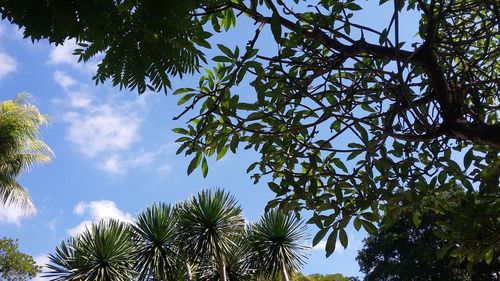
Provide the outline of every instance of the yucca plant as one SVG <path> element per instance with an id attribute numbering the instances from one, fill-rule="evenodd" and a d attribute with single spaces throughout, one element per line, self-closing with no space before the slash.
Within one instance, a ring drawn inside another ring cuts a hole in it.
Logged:
<path id="1" fill-rule="evenodd" d="M 49 270 L 46 276 L 53 278 L 50 280 L 61 281 L 65 280 L 74 281 L 127 281 L 132 279 L 137 275 L 134 269 L 134 245 L 131 238 L 131 230 L 128 224 L 111 219 L 101 221 L 87 229 L 81 234 L 62 243 L 56 250 L 56 254 L 49 256 L 50 263 L 47 266 Z"/>
<path id="2" fill-rule="evenodd" d="M 56 281 L 91 281 L 153 280 L 170 281 L 217 281 L 275 280 L 279 278 L 288 281 L 290 275 L 301 267 L 305 258 L 304 251 L 307 247 L 301 244 L 305 238 L 305 228 L 301 221 L 278 210 L 272 210 L 264 215 L 258 223 L 254 223 L 245 228 L 241 210 L 234 197 L 220 189 L 215 190 L 203 190 L 188 200 L 175 206 L 159 203 L 152 205 L 140 213 L 131 225 L 113 220 L 105 220 L 93 225 L 83 233 L 63 242 L 50 257 L 49 272 L 45 275 Z"/>
<path id="3" fill-rule="evenodd" d="M 228 256 L 235 245 L 234 237 L 244 232 L 244 220 L 241 214 L 241 209 L 238 205 L 234 197 L 221 189 L 216 190 L 203 190 L 186 202 L 181 205 L 179 212 L 179 235 L 185 246 L 184 249 L 191 262 L 200 265 L 207 263 L 207 259 L 214 259 L 208 262 L 216 262 L 220 281 L 227 281 L 227 268 Z"/>
<path id="4" fill-rule="evenodd" d="M 248 262 L 251 258 L 252 253 L 249 251 L 247 235 L 243 233 L 233 238 L 235 244 L 234 246 L 225 257 L 227 278 L 228 281 L 255 281 L 255 271 L 250 268 L 251 264 Z M 198 279 L 200 281 L 215 281 L 220 280 L 220 273 L 217 269 L 217 265 L 212 258 L 211 263 L 205 264 L 205 267 L 200 270 L 200 275 Z"/>
<path id="5" fill-rule="evenodd" d="M 250 249 L 254 254 L 254 258 L 251 261 L 258 274 L 262 277 L 275 279 L 279 276 L 285 281 L 289 281 L 292 273 L 298 271 L 303 265 L 306 257 L 305 251 L 308 247 L 300 243 L 307 238 L 306 229 L 301 220 L 289 214 L 284 214 L 281 210 L 273 209 L 264 214 L 258 223 L 252 223 L 249 227 L 249 234 L 248 241 Z"/>
<path id="6" fill-rule="evenodd" d="M 135 261 L 135 267 L 139 275 L 137 280 L 176 280 L 180 272 L 183 272 L 183 261 L 180 257 L 179 249 L 177 241 L 178 232 L 177 231 L 177 217 L 174 208 L 170 205 L 162 203 L 158 203 L 149 207 L 138 215 L 133 226 L 133 241 L 135 249 L 134 259 Z"/>
<path id="7" fill-rule="evenodd" d="M 34 212 L 35 208 L 28 193 L 16 180 L 19 175 L 24 171 L 28 170 L 37 164 L 48 162 L 54 154 L 44 142 L 39 139 L 40 130 L 40 126 L 46 124 L 48 120 L 46 115 L 41 114 L 35 106 L 27 103 L 28 95 L 19 93 L 15 99 L 0 102 L 0 203 L 17 205 L 28 211 Z"/>

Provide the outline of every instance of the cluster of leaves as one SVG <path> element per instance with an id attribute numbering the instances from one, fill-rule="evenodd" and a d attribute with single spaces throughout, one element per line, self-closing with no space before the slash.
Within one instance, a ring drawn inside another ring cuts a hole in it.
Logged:
<path id="1" fill-rule="evenodd" d="M 140 213 L 132 224 L 109 220 L 101 221 L 82 233 L 63 242 L 50 257 L 49 271 L 46 275 L 54 280 L 207 280 L 273 280 L 278 277 L 297 272 L 303 264 L 306 247 L 300 244 L 305 237 L 303 222 L 278 210 L 272 210 L 264 215 L 259 222 L 253 223 L 246 227 L 239 207 L 233 196 L 221 190 L 205 190 L 190 199 L 175 206 L 163 204 L 155 204 Z"/>
<path id="2" fill-rule="evenodd" d="M 40 271 L 40 267 L 36 265 L 36 264 L 32 257 L 23 253 L 19 252 L 18 247 L 18 241 L 5 237 L 0 240 L 0 279 L 8 281 L 21 281 L 28 280 L 35 277 Z"/>
<path id="3" fill-rule="evenodd" d="M 201 77 L 198 88 L 182 88 L 173 93 L 181 95 L 179 104 L 188 103 L 181 115 L 197 110 L 187 127 L 173 130 L 182 135 L 177 141 L 182 145 L 178 152 L 194 156 L 188 168 L 188 174 L 200 165 L 204 176 L 208 170 L 206 157 L 216 156 L 218 160 L 229 151 L 236 153 L 238 148 L 253 149 L 261 155 L 260 160 L 251 164 L 247 170 L 257 182 L 264 177 L 277 198 L 269 202 L 268 208 L 278 207 L 285 210 L 313 209 L 314 213 L 309 221 L 320 229 L 314 240 L 315 244 L 327 237 L 326 255 L 333 253 L 337 239 L 345 248 L 348 244 L 345 227 L 350 224 L 374 234 L 381 217 L 397 209 L 414 209 L 438 190 L 448 190 L 460 185 L 471 192 L 487 181 L 492 185 L 488 194 L 498 198 L 499 191 L 500 136 L 498 83 L 499 17 L 495 3 L 471 1 L 392 1 L 393 16 L 387 28 L 380 31 L 354 21 L 356 13 L 363 8 L 363 1 L 318 1 L 296 10 L 292 3 L 281 1 L 259 1 L 257 6 L 251 6 L 257 2 L 235 1 L 227 6 L 251 17 L 257 24 L 254 37 L 250 37 L 244 52 L 218 45 L 222 54 L 213 58 L 218 64 Z M 399 18 L 405 12 L 420 15 L 420 24 L 414 44 L 405 48 L 399 37 L 399 30 L 403 27 Z M 277 54 L 267 57 L 255 47 L 264 25 L 269 25 L 277 46 Z M 492 235 L 474 261 L 489 260 L 490 249 L 499 250 Z M 498 208 L 493 207 L 482 227 L 491 228 L 497 221 Z M 237 87 L 245 79 L 250 80 L 253 96 Z M 469 257 L 476 255 L 478 248 L 463 249 Z M 464 223 L 464 217 L 456 217 L 457 224 Z M 450 229 L 454 238 L 460 237 L 460 233 Z M 388 8 L 389 1 L 379 1 Z M 476 196 L 486 196 L 483 191 Z"/>
<path id="4" fill-rule="evenodd" d="M 444 230 L 439 221 L 439 217 L 434 214 L 428 214 L 421 217 L 417 228 L 411 213 L 402 213 L 392 222 L 385 223 L 376 235 L 370 235 L 364 241 L 364 246 L 358 253 L 357 259 L 361 270 L 365 275 L 364 280 L 446 280 L 498 280 L 500 276 L 498 271 L 500 260 L 498 256 L 490 259 L 488 263 L 483 262 L 469 263 L 465 260 L 458 260 L 444 254 L 450 249 L 447 237 L 442 238 L 435 233 Z M 476 236 L 471 241 L 479 241 Z M 464 236 L 463 241 L 469 238 Z M 470 229 L 474 231 L 474 226 Z"/>
<path id="5" fill-rule="evenodd" d="M 46 124 L 48 120 L 46 115 L 41 114 L 36 106 L 27 103 L 28 95 L 24 94 L 20 94 L 14 99 L 0 102 L 0 204 L 11 204 L 18 205 L 30 211 L 34 211 L 35 209 L 28 193 L 17 181 L 17 177 L 24 171 L 29 169 L 37 164 L 48 162 L 53 154 L 51 150 L 44 142 L 39 139 L 40 126 Z"/>
<path id="6" fill-rule="evenodd" d="M 50 43 L 63 44 L 65 40 L 74 39 L 81 47 L 74 52 L 84 62 L 99 54 L 104 54 L 94 77 L 96 83 L 110 80 L 121 88 L 136 89 L 141 94 L 147 90 L 160 91 L 171 87 L 170 76 L 192 73 L 198 69 L 200 61 L 206 61 L 204 55 L 196 46 L 211 47 L 206 40 L 211 35 L 203 31 L 201 23 L 189 14 L 206 2 L 216 5 L 216 1 L 191 0 L 181 1 L 140 0 L 52 1 L 31 1 L 27 4 L 9 0 L 1 0 L 0 5 L 0 12 L 3 18 L 23 28 L 24 36 L 33 40 L 48 39 Z"/>

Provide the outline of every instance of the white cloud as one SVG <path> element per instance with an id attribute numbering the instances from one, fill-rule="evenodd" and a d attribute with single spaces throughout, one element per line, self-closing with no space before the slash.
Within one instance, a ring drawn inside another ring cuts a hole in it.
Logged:
<path id="1" fill-rule="evenodd" d="M 16 71 L 17 69 L 17 63 L 15 59 L 7 54 L 2 52 L 0 52 L 0 79 L 7 75 L 8 74 Z"/>
<path id="2" fill-rule="evenodd" d="M 51 51 L 49 57 L 49 63 L 54 64 L 72 64 L 74 63 L 76 58 L 73 54 L 74 49 L 78 48 L 77 47 L 76 43 L 73 41 L 66 41 L 63 45 L 55 46 L 54 47 Z"/>
<path id="3" fill-rule="evenodd" d="M 68 231 L 70 235 L 74 236 L 81 233 L 93 223 L 97 222 L 103 219 L 110 218 L 129 223 L 132 223 L 132 215 L 124 212 L 117 207 L 115 201 L 103 200 L 99 200 L 101 201 L 80 202 L 76 205 L 74 209 L 74 213 L 81 216 L 87 216 L 88 218 L 83 221 L 78 225 Z"/>
<path id="4" fill-rule="evenodd" d="M 81 62 L 78 62 L 78 56 L 73 55 L 74 50 L 80 48 L 73 39 L 72 41 L 66 41 L 61 45 L 56 46 L 52 46 L 52 50 L 50 51 L 48 63 L 53 64 L 62 64 L 69 65 L 74 68 L 81 71 L 94 73 L 97 69 L 97 63 L 93 62 L 89 62 L 85 63 Z"/>
<path id="5" fill-rule="evenodd" d="M 171 172 L 173 168 L 169 163 L 164 163 L 166 164 L 161 165 L 157 170 L 158 173 L 163 174 L 167 174 Z"/>
<path id="6" fill-rule="evenodd" d="M 56 230 L 56 226 L 57 218 L 53 218 L 53 219 L 47 222 L 47 226 L 50 231 L 54 232 Z"/>
<path id="7" fill-rule="evenodd" d="M 61 71 L 55 71 L 53 75 L 54 80 L 64 89 L 67 90 L 68 88 L 77 84 L 77 81 L 65 73 Z"/>
<path id="8" fill-rule="evenodd" d="M 34 213 L 23 209 L 17 206 L 11 205 L 4 205 L 0 203 L 0 224 L 3 223 L 9 223 L 14 224 L 19 226 L 21 224 L 21 220 L 27 218 L 31 217 L 35 214 Z"/>
<path id="9" fill-rule="evenodd" d="M 103 170 L 111 174 L 117 174 L 117 175 L 126 173 L 125 172 L 125 167 L 120 155 L 115 154 L 110 157 L 104 161 L 105 162 L 100 165 L 99 164 L 99 169 Z"/>
<path id="10" fill-rule="evenodd" d="M 42 267 L 42 273 L 38 274 L 35 278 L 31 279 L 31 281 L 43 281 L 50 280 L 50 278 L 46 277 L 42 277 L 42 276 L 46 270 L 46 266 L 49 262 L 50 261 L 48 255 L 46 254 L 40 254 L 42 255 L 35 256 L 34 259 L 37 265 L 41 267 Z"/>
<path id="11" fill-rule="evenodd" d="M 139 130 L 143 120 L 142 116 L 147 115 L 147 105 L 145 96 L 140 96 L 133 100 L 124 101 L 110 96 L 106 99 L 91 92 L 94 88 L 84 84 L 62 71 L 55 71 L 53 77 L 56 83 L 60 85 L 66 94 L 66 98 L 53 100 L 63 111 L 61 120 L 67 125 L 66 132 L 66 138 L 76 150 L 91 160 L 95 161 L 95 167 L 111 175 L 125 175 L 130 168 L 145 168 L 155 172 L 163 174 L 168 173 L 172 170 L 172 166 L 163 160 L 177 149 L 178 145 L 172 142 L 155 149 L 146 150 L 137 145 L 141 138 Z M 53 61 L 65 61 L 60 58 Z M 147 167 L 156 167 L 151 169 Z"/>
<path id="12" fill-rule="evenodd" d="M 87 96 L 78 94 L 70 95 L 70 105 L 73 109 L 65 115 L 64 119 L 69 125 L 67 139 L 75 145 L 77 149 L 89 158 L 93 158 L 102 153 L 112 153 L 129 149 L 131 145 L 139 139 L 139 126 L 142 121 L 137 110 L 132 104 L 122 102 L 114 105 L 110 103 L 106 103 L 98 104 L 98 102 L 92 100 L 92 96 Z"/>

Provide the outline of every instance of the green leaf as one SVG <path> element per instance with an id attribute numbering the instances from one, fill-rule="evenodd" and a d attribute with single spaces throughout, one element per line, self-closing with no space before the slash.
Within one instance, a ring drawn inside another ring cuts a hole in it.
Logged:
<path id="1" fill-rule="evenodd" d="M 335 251 L 337 236 L 337 230 L 334 230 L 329 236 L 327 240 L 325 248 L 326 252 L 326 257 L 328 257 Z"/>
<path id="2" fill-rule="evenodd" d="M 202 174 L 204 178 L 207 176 L 208 172 L 208 166 L 207 161 L 205 157 L 203 157 L 202 165 L 201 169 L 202 167 Z"/>
<path id="3" fill-rule="evenodd" d="M 358 218 L 360 217 L 356 217 L 354 220 L 353 224 L 355 229 L 356 229 L 358 232 L 361 227 L 361 220 Z"/>
<path id="4" fill-rule="evenodd" d="M 369 221 L 365 220 L 361 220 L 361 223 L 363 227 L 368 233 L 372 235 L 376 235 L 377 233 L 377 229 L 374 224 Z"/>
<path id="5" fill-rule="evenodd" d="M 352 3 L 348 3 L 346 6 L 347 9 L 349 10 L 358 11 L 356 10 L 361 10 L 362 8 L 362 7 L 355 3 L 351 2 Z"/>
<path id="6" fill-rule="evenodd" d="M 453 243 L 448 243 L 439 249 L 437 253 L 437 257 L 438 259 L 442 259 L 449 251 L 454 245 Z"/>
<path id="7" fill-rule="evenodd" d="M 220 160 L 227 152 L 229 148 L 229 147 L 230 146 L 226 145 L 224 146 L 218 151 L 217 155 L 216 160 Z"/>
<path id="8" fill-rule="evenodd" d="M 474 156 L 473 154 L 473 150 L 471 149 L 465 154 L 464 159 L 464 166 L 466 170 L 469 168 L 472 162 Z"/>
<path id="9" fill-rule="evenodd" d="M 332 161 L 335 165 L 336 166 L 341 169 L 345 172 L 347 173 L 348 172 L 347 168 L 343 162 L 339 159 L 338 158 L 334 158 L 333 160 L 332 158 Z"/>
<path id="10" fill-rule="evenodd" d="M 189 88 L 180 88 L 176 90 L 171 94 L 173 95 L 177 95 L 186 93 L 191 92 L 195 92 L 195 89 Z"/>
<path id="11" fill-rule="evenodd" d="M 230 58 L 234 58 L 234 56 L 231 50 L 227 47 L 221 44 L 217 44 L 218 48 L 226 55 Z"/>
<path id="12" fill-rule="evenodd" d="M 355 158 L 362 153 L 364 152 L 361 150 L 357 150 L 359 151 L 355 151 L 351 152 L 347 158 L 347 160 L 351 160 Z"/>
<path id="13" fill-rule="evenodd" d="M 187 130 L 183 128 L 175 128 L 171 130 L 174 131 L 172 132 L 179 134 L 187 135 L 189 133 L 188 130 Z"/>
<path id="14" fill-rule="evenodd" d="M 230 150 L 234 153 L 236 153 L 236 149 L 238 148 L 239 142 L 239 134 L 237 133 L 235 133 L 232 138 L 230 144 Z"/>
<path id="15" fill-rule="evenodd" d="M 487 251 L 484 255 L 484 259 L 487 264 L 490 265 L 493 259 L 493 247 L 492 247 L 487 250 Z"/>
<path id="16" fill-rule="evenodd" d="M 213 61 L 217 62 L 226 63 L 224 62 L 231 63 L 233 60 L 225 56 L 224 56 L 218 55 L 220 56 L 216 56 L 212 58 Z"/>
<path id="17" fill-rule="evenodd" d="M 194 158 L 193 158 L 188 167 L 187 174 L 189 175 L 200 165 L 202 158 L 202 153 L 200 152 L 198 152 Z"/>
<path id="18" fill-rule="evenodd" d="M 339 238 L 341 245 L 345 248 L 347 248 L 348 244 L 348 239 L 346 231 L 343 228 L 339 230 Z"/>
<path id="19" fill-rule="evenodd" d="M 317 245 L 324 237 L 327 233 L 329 229 L 328 228 L 324 228 L 320 230 L 319 230 L 316 234 L 313 239 L 312 244 L 313 247 Z"/>
<path id="20" fill-rule="evenodd" d="M 187 94 L 183 96 L 181 97 L 183 98 L 179 99 L 179 100 L 177 104 L 177 105 L 181 105 L 185 103 L 191 99 L 192 97 L 196 95 L 197 94 Z"/>
<path id="21" fill-rule="evenodd" d="M 273 14 L 271 18 L 271 30 L 274 37 L 275 41 L 279 43 L 281 40 L 281 36 L 282 28 L 280 20 L 280 17 L 278 13 L 273 13 Z"/>
<path id="22" fill-rule="evenodd" d="M 420 226 L 421 222 L 421 215 L 419 211 L 415 211 L 412 217 L 413 224 L 418 228 Z"/>

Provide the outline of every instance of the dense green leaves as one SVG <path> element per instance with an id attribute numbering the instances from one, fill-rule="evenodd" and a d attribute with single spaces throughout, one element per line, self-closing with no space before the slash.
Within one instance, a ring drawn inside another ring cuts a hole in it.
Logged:
<path id="1" fill-rule="evenodd" d="M 314 217 L 308 221 L 320 227 L 319 237 L 327 237 L 327 254 L 333 253 L 337 239 L 343 245 L 349 244 L 344 228 L 352 222 L 357 230 L 362 228 L 371 234 L 376 234 L 379 220 L 397 209 L 411 210 L 439 190 L 446 190 L 458 186 L 471 190 L 487 181 L 498 187 L 498 159 L 500 129 L 497 114 L 498 84 L 493 82 L 499 76 L 494 53 L 498 51 L 498 16 L 491 5 L 458 1 L 446 5 L 441 1 L 399 1 L 393 9 L 391 24 L 377 32 L 355 15 L 367 5 L 364 1 L 320 1 L 314 6 L 292 13 L 288 2 L 266 1 L 257 11 L 247 10 L 242 2 L 230 8 L 248 13 L 255 21 L 269 25 L 279 51 L 271 56 L 263 55 L 234 57 L 234 52 L 219 47 L 226 58 L 223 65 L 218 65 L 200 78 L 199 88 L 191 106 L 201 108 L 192 121 L 190 130 L 177 141 L 183 145 L 178 152 L 199 159 L 198 152 L 210 157 L 217 152 L 217 159 L 228 150 L 238 153 L 236 147 L 255 150 L 262 158 L 250 164 L 248 171 L 256 183 L 263 179 L 278 197 L 269 202 L 268 209 L 278 207 L 284 211 L 305 209 L 314 210 Z M 409 14 L 420 17 L 420 32 L 411 48 L 394 34 L 405 27 L 398 18 Z M 253 70 L 244 74 L 252 87 L 243 102 L 234 102 L 242 96 L 235 79 L 245 67 L 252 65 Z M 468 76 L 464 71 L 467 61 L 478 75 Z M 415 212 L 411 215 L 415 224 L 419 226 L 422 214 Z M 354 32 L 365 34 L 361 39 L 350 37 Z M 260 33 L 259 29 L 249 43 L 250 48 Z M 468 52 L 459 52 L 452 49 L 475 50 Z M 456 101 L 456 93 L 460 93 L 460 102 Z M 495 186 L 494 197 L 500 191 Z M 462 26 L 469 30 L 468 34 L 462 30 Z M 399 205 L 403 197 L 405 206 Z"/>
<path id="2" fill-rule="evenodd" d="M 416 228 L 409 213 L 403 213 L 393 222 L 385 223 L 377 234 L 370 235 L 364 241 L 364 246 L 358 253 L 357 259 L 366 281 L 375 280 L 475 280 L 494 280 L 499 260 L 495 260 L 493 264 L 489 265 L 483 261 L 472 266 L 467 270 L 467 261 L 460 261 L 448 256 L 444 256 L 441 252 L 449 250 L 448 242 L 444 239 L 436 237 L 435 232 L 441 231 L 441 227 L 436 224 L 435 215 L 428 215 L 422 218 L 421 224 Z"/>
<path id="3" fill-rule="evenodd" d="M 197 70 L 201 61 L 205 61 L 205 55 L 199 50 L 199 46 L 210 47 L 207 41 L 211 34 L 202 30 L 201 23 L 189 14 L 195 11 L 204 1 L 199 0 L 173 1 L 148 0 L 144 1 L 129 0 L 121 1 L 108 0 L 98 1 L 31 1 L 28 6 L 17 1 L 3 0 L 0 4 L 0 14 L 5 18 L 23 28 L 24 36 L 33 40 L 48 39 L 51 43 L 62 44 L 69 39 L 75 39 L 79 44 L 79 48 L 74 51 L 80 61 L 87 61 L 96 56 L 102 58 L 94 79 L 101 83 L 108 80 L 122 88 L 135 89 L 141 94 L 147 90 L 164 91 L 171 86 L 170 76 L 192 73 Z"/>
<path id="4" fill-rule="evenodd" d="M 36 276 L 40 271 L 40 267 L 36 265 L 34 259 L 30 256 L 23 253 L 19 251 L 18 246 L 18 241 L 5 237 L 0 240 L 0 279 L 8 281 L 22 281 L 31 279 L 36 277 Z"/>

